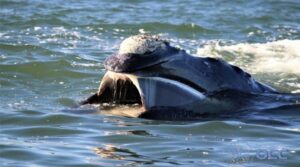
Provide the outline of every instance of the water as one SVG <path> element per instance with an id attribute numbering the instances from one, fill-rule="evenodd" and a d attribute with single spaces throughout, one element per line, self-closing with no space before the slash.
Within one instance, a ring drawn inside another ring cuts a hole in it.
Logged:
<path id="1" fill-rule="evenodd" d="M 170 40 L 173 45 L 183 48 L 195 55 L 221 57 L 233 64 L 239 65 L 258 79 L 284 92 L 300 93 L 300 21 L 300 3 L 296 0 L 283 1 L 278 0 L 270 1 L 257 0 L 249 1 L 200 1 L 196 0 L 184 1 L 142 1 L 138 0 L 116 1 L 82 1 L 0 0 L 0 146 L 0 166 L 136 166 L 152 164 L 158 166 L 188 165 L 195 166 L 299 166 L 300 158 L 300 115 L 295 111 L 287 114 L 284 108 L 262 118 L 254 115 L 249 119 L 206 120 L 194 122 L 182 122 L 158 121 L 90 113 L 63 112 L 96 91 L 104 71 L 102 63 L 106 57 L 117 51 L 119 43 L 128 36 L 143 33 L 158 34 Z M 86 107 L 86 111 L 92 110 Z"/>

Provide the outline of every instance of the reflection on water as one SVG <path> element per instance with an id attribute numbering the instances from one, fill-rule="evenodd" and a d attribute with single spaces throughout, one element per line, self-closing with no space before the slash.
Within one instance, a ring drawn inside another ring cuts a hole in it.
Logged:
<path id="1" fill-rule="evenodd" d="M 171 161 L 168 160 L 168 157 L 164 157 L 156 159 L 138 154 L 128 149 L 126 149 L 118 148 L 112 145 L 106 145 L 102 148 L 98 147 L 94 149 L 94 152 L 100 156 L 101 158 L 119 160 L 124 160 L 129 162 L 129 163 L 125 165 L 142 165 L 165 164 L 176 165 L 180 165 L 179 163 Z"/>
<path id="2" fill-rule="evenodd" d="M 116 147 L 115 147 L 111 145 L 105 145 L 105 147 L 103 148 L 98 147 L 93 150 L 96 154 L 98 154 L 101 158 L 105 158 L 112 159 L 120 160 L 125 158 L 125 156 L 117 155 L 115 153 L 119 152 L 132 153 L 128 150 L 117 149 Z M 134 155 L 136 155 L 135 153 Z"/>

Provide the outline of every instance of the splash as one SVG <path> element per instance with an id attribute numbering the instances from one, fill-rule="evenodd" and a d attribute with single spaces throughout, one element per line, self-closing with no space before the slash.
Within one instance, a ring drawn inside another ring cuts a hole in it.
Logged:
<path id="1" fill-rule="evenodd" d="M 228 61 L 232 64 L 235 64 L 244 68 L 248 71 L 255 73 L 261 72 L 266 73 L 290 73 L 300 75 L 300 54 L 299 50 L 300 44 L 300 40 L 286 40 L 288 39 L 271 42 L 250 44 L 248 43 L 243 43 L 227 46 L 222 46 L 217 42 L 211 43 L 201 48 L 197 49 L 197 55 L 205 56 L 220 57 Z"/>

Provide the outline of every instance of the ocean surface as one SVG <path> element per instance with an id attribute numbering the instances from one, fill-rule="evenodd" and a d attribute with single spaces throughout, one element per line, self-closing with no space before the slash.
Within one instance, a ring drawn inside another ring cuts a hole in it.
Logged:
<path id="1" fill-rule="evenodd" d="M 72 0 L 0 0 L 0 167 L 85 166 L 172 166 L 176 165 L 191 166 L 275 166 L 300 167 L 300 112 L 298 107 L 292 112 L 287 113 L 284 108 L 263 118 L 247 119 L 217 119 L 197 121 L 159 121 L 108 115 L 99 113 L 73 111 L 72 107 L 96 91 L 105 71 L 102 64 L 105 58 L 117 51 L 121 41 L 128 36 L 143 33 L 156 34 L 168 39 L 172 45 L 185 49 L 193 55 L 219 57 L 242 68 L 253 75 L 256 79 L 287 93 L 300 93 L 300 0 L 238 0 L 234 1 L 214 0 L 186 0 L 147 1 L 137 0 L 112 1 Z M 85 111 L 91 111 L 94 106 L 89 106 Z"/>

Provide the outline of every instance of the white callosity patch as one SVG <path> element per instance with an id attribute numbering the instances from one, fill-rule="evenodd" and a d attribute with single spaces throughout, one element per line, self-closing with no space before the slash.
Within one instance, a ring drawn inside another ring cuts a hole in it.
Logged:
<path id="1" fill-rule="evenodd" d="M 165 45 L 165 41 L 161 39 L 157 36 L 146 35 L 142 34 L 144 35 L 138 35 L 132 36 L 126 39 L 121 43 L 119 51 L 119 54 L 126 54 L 130 53 L 137 54 L 141 54 L 141 55 L 147 52 L 152 52 L 159 48 L 163 47 Z"/>
<path id="2" fill-rule="evenodd" d="M 299 50 L 300 46 L 300 40 L 281 40 L 277 41 L 264 43 L 254 43 L 256 44 L 243 43 L 227 46 L 221 46 L 217 43 L 207 45 L 197 50 L 197 54 L 202 56 L 206 56 L 221 57 L 233 64 L 235 64 L 247 69 L 249 71 L 254 73 L 259 72 L 280 72 L 289 73 L 300 74 L 300 54 Z"/>

